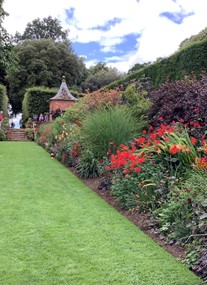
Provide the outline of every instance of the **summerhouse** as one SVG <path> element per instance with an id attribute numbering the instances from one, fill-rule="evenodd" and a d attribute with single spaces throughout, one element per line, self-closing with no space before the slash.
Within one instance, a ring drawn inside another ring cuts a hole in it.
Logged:
<path id="1" fill-rule="evenodd" d="M 50 99 L 49 105 L 50 115 L 50 120 L 57 116 L 56 115 L 61 113 L 65 111 L 66 109 L 77 101 L 77 97 L 76 99 L 70 92 L 67 86 L 66 81 L 64 75 L 62 78 L 62 82 L 58 91 L 56 95 Z"/>

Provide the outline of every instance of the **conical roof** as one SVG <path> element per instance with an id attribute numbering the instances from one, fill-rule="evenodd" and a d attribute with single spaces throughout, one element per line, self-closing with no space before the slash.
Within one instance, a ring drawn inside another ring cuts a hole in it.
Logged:
<path id="1" fill-rule="evenodd" d="M 71 101 L 75 101 L 78 99 L 74 97 L 70 92 L 68 88 L 65 80 L 65 76 L 62 77 L 62 82 L 60 87 L 56 95 L 49 100 L 58 100 Z"/>

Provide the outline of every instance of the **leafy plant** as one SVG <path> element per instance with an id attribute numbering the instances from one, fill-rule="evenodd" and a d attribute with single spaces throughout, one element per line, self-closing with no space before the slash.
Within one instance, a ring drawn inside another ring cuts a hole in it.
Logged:
<path id="1" fill-rule="evenodd" d="M 123 107 L 111 108 L 107 110 L 99 110 L 86 117 L 83 123 L 82 133 L 85 141 L 85 147 L 90 148 L 96 158 L 99 159 L 103 158 L 107 154 L 109 147 L 110 142 L 111 146 L 110 152 L 113 152 L 120 144 L 125 143 L 127 144 L 134 136 L 136 132 L 136 123 L 132 115 L 126 111 Z"/>
<path id="2" fill-rule="evenodd" d="M 33 128 L 26 128 L 25 130 L 27 138 L 32 141 L 34 140 L 34 132 Z"/>
<path id="3" fill-rule="evenodd" d="M 0 128 L 0 141 L 5 141 L 6 139 L 6 135 L 4 130 Z"/>
<path id="4" fill-rule="evenodd" d="M 178 239 L 182 238 L 182 241 L 188 241 L 191 235 L 202 233 L 206 232 L 207 228 L 206 220 L 207 216 L 204 210 L 204 200 L 207 195 L 207 190 L 206 186 L 207 180 L 207 176 L 204 172 L 200 171 L 196 171 L 190 170 L 188 179 L 179 184 L 179 187 L 173 187 L 168 194 L 167 201 L 163 206 L 159 208 L 155 215 L 157 215 L 159 221 L 161 226 L 161 230 L 168 234 L 168 237 Z"/>
<path id="5" fill-rule="evenodd" d="M 77 163 L 76 168 L 76 172 L 83 178 L 91 178 L 98 177 L 99 175 L 99 161 L 95 158 L 93 153 L 91 150 L 87 149 L 83 150 L 85 151 L 82 151 L 81 155 Z"/>
<path id="6" fill-rule="evenodd" d="M 200 139 L 206 130 L 207 120 L 206 122 L 207 99 L 206 101 L 207 87 L 207 76 L 203 72 L 201 81 L 192 76 L 186 79 L 166 83 L 161 85 L 158 89 L 151 92 L 150 100 L 152 100 L 153 104 L 149 110 L 148 115 L 150 120 L 150 124 L 154 127 L 158 127 L 160 124 L 160 119 L 161 117 L 164 124 L 170 124 L 174 121 L 181 121 L 188 126 L 190 134 Z"/>

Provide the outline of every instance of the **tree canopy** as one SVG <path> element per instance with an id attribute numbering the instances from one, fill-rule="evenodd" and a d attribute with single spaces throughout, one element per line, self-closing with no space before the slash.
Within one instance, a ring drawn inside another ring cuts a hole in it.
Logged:
<path id="1" fill-rule="evenodd" d="M 39 40 L 26 40 L 18 44 L 14 47 L 14 51 L 19 60 L 19 70 L 16 72 L 9 72 L 7 76 L 9 87 L 9 97 L 14 113 L 20 112 L 22 108 L 22 102 L 25 91 L 28 87 L 38 86 L 53 87 L 59 87 L 62 76 L 65 75 L 68 86 L 80 86 L 81 82 L 85 79 L 86 73 L 86 68 L 83 62 L 83 59 L 77 56 L 72 49 L 69 41 L 59 42 L 55 42 L 51 39 L 41 39 Z"/>
<path id="2" fill-rule="evenodd" d="M 123 76 L 122 75 L 116 68 L 108 67 L 107 67 L 105 63 L 101 62 L 100 62 L 94 66 L 90 67 L 88 70 L 88 74 L 86 79 L 81 85 L 84 90 L 89 90 L 90 92 L 95 91 L 108 84 L 112 82 L 121 78 Z"/>
<path id="3" fill-rule="evenodd" d="M 24 40 L 38 40 L 48 38 L 52 39 L 54 41 L 63 41 L 67 40 L 69 30 L 63 30 L 59 20 L 56 18 L 53 19 L 50 15 L 49 17 L 41 19 L 39 18 L 34 19 L 31 23 L 28 23 L 22 35 L 18 32 L 17 31 L 14 37 L 14 42 L 20 42 Z"/>
<path id="4" fill-rule="evenodd" d="M 8 69 L 10 68 L 16 63 L 14 55 L 12 51 L 12 47 L 11 38 L 4 27 L 3 28 L 3 23 L 5 16 L 9 16 L 8 15 L 3 8 L 3 6 L 4 0 L 0 0 L 0 82 L 3 82 L 4 84 L 4 78 Z"/>

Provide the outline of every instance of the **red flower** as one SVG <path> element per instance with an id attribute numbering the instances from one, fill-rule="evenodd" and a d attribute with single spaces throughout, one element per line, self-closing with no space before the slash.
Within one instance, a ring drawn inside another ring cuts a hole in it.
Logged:
<path id="1" fill-rule="evenodd" d="M 136 167 L 135 169 L 134 167 L 134 172 L 136 172 L 137 173 L 141 171 L 141 168 L 140 167 Z"/>
<path id="2" fill-rule="evenodd" d="M 196 144 L 197 140 L 193 137 L 191 137 L 191 140 L 192 144 Z"/>
<path id="3" fill-rule="evenodd" d="M 180 147 L 177 145 L 171 145 L 169 151 L 171 154 L 175 154 L 179 152 L 180 152 Z"/>
<path id="4" fill-rule="evenodd" d="M 73 151 L 71 152 L 73 156 L 77 156 L 77 152 L 75 151 Z"/>
<path id="5" fill-rule="evenodd" d="M 164 120 L 162 119 L 164 118 L 160 116 L 158 119 L 160 121 Z"/>
<path id="6" fill-rule="evenodd" d="M 150 136 L 151 141 L 152 140 L 156 139 L 156 134 L 154 133 L 153 132 Z"/>
<path id="7" fill-rule="evenodd" d="M 62 125 L 64 125 L 64 122 L 61 122 Z"/>
<path id="8" fill-rule="evenodd" d="M 140 145 L 145 142 L 145 138 L 143 137 L 142 137 L 138 139 L 134 139 L 135 142 L 139 145 Z"/>
<path id="9" fill-rule="evenodd" d="M 143 130 L 142 133 L 145 134 L 148 132 L 145 130 Z"/>
<path id="10" fill-rule="evenodd" d="M 160 140 L 155 140 L 155 144 L 159 144 L 160 142 Z"/>
<path id="11" fill-rule="evenodd" d="M 200 126 L 200 124 L 198 123 L 194 123 L 194 126 L 195 128 Z"/>

